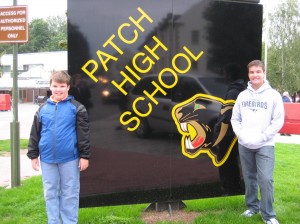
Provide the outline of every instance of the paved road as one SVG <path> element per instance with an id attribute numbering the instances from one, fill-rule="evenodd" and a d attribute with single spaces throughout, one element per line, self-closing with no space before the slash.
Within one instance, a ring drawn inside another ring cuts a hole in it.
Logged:
<path id="1" fill-rule="evenodd" d="M 31 103 L 18 104 L 18 113 L 20 125 L 20 139 L 29 139 L 30 130 L 34 114 L 39 106 Z M 4 186 L 9 187 L 11 183 L 11 158 L 9 152 L 5 155 L 0 156 L 0 186 Z M 10 124 L 13 119 L 13 111 L 0 111 L 0 140 L 6 139 L 10 139 Z M 30 177 L 34 175 L 41 175 L 41 171 L 37 172 L 32 169 L 30 160 L 26 157 L 26 150 L 21 150 L 20 155 L 20 174 L 22 180 L 26 178 Z M 276 137 L 276 142 L 287 143 L 291 143 L 300 144 L 300 135 L 282 136 L 278 134 Z"/>
<path id="2" fill-rule="evenodd" d="M 20 138 L 23 139 L 28 139 L 29 137 L 31 125 L 32 125 L 33 117 L 38 108 L 38 105 L 31 103 L 25 103 L 21 104 L 18 104 L 18 119 L 20 126 Z M 10 124 L 13 120 L 14 116 L 12 111 L 0 111 L 0 140 L 10 139 Z"/>

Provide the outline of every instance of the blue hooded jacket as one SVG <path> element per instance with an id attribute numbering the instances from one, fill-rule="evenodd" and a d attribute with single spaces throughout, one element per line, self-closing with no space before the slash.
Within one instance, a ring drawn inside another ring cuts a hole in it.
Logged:
<path id="1" fill-rule="evenodd" d="M 88 159 L 90 155 L 89 128 L 87 111 L 84 106 L 70 96 L 69 95 L 66 99 L 58 103 L 53 102 L 50 98 L 43 104 L 39 108 L 34 117 L 33 125 L 32 125 L 28 147 L 28 151 L 27 156 L 31 159 L 37 158 L 39 155 L 42 162 L 51 163 L 63 163 L 71 161 L 80 157 Z"/>

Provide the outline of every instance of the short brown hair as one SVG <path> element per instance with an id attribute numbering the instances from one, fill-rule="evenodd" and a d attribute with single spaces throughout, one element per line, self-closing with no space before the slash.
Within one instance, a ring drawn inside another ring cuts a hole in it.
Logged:
<path id="1" fill-rule="evenodd" d="M 255 66 L 261 67 L 264 72 L 265 72 L 265 67 L 264 63 L 260 60 L 254 60 L 250 62 L 247 67 L 249 71 L 249 69 L 250 67 Z"/>
<path id="2" fill-rule="evenodd" d="M 61 70 L 62 71 L 56 71 L 52 72 L 51 76 L 50 77 L 50 85 L 52 84 L 52 80 L 53 81 L 60 83 L 66 83 L 69 87 L 70 83 L 70 80 L 71 78 L 69 74 L 65 71 Z"/>

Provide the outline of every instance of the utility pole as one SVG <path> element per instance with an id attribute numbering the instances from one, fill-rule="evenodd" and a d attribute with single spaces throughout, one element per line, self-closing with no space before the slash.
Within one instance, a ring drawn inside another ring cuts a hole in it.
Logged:
<path id="1" fill-rule="evenodd" d="M 267 3 L 264 3 L 263 6 L 265 10 L 265 47 L 264 51 L 265 55 L 264 59 L 265 69 L 266 77 L 268 73 L 267 69 L 268 71 L 268 55 L 269 39 L 269 15 L 268 15 L 269 13 Z"/>

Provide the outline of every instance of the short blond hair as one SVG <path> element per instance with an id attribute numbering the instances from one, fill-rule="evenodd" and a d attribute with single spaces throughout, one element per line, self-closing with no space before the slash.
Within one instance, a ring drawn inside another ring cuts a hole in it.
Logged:
<path id="1" fill-rule="evenodd" d="M 69 87 L 70 83 L 70 80 L 71 78 L 69 74 L 65 71 L 61 70 L 62 71 L 56 71 L 52 72 L 51 76 L 50 77 L 50 85 L 52 84 L 52 80 L 53 81 L 60 83 L 66 83 Z"/>

